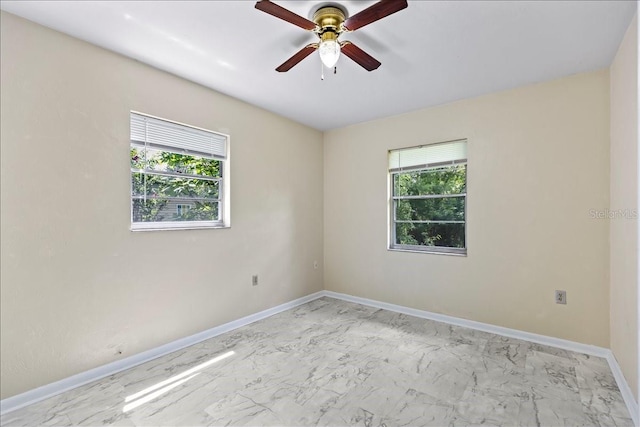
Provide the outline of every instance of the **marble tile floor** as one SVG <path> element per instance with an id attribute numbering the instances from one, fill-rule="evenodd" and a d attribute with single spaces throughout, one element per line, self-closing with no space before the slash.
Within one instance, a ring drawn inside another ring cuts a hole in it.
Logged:
<path id="1" fill-rule="evenodd" d="M 322 298 L 298 307 L 5 415 L 0 420 L 1 426 L 69 426 L 73 425 L 162 426 L 465 426 L 478 425 L 503 426 L 633 426 L 630 417 L 606 360 L 595 357 L 328 298 Z"/>

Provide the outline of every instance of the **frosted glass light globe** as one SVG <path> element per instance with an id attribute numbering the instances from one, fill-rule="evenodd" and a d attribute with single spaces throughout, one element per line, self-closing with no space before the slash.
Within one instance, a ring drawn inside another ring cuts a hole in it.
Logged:
<path id="1" fill-rule="evenodd" d="M 322 62 L 326 67 L 330 68 L 334 67 L 337 62 L 340 55 L 340 44 L 335 40 L 326 40 L 319 43 L 319 54 Z"/>

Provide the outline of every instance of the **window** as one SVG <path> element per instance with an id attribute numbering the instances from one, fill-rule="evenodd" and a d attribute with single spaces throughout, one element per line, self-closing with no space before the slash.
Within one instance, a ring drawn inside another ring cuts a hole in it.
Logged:
<path id="1" fill-rule="evenodd" d="M 389 249 L 457 254 L 466 254 L 466 174 L 467 170 L 466 147 L 466 140 L 455 141 L 389 151 L 390 214 Z"/>
<path id="2" fill-rule="evenodd" d="M 183 214 L 187 214 L 190 209 L 191 209 L 192 205 L 188 204 L 178 204 L 177 207 L 177 212 L 176 212 L 179 217 L 183 215 Z"/>
<path id="3" fill-rule="evenodd" d="M 177 229 L 222 227 L 229 226 L 229 194 L 228 136 L 194 127 L 176 123 L 137 113 L 132 112 L 130 117 L 131 209 L 132 230 Z"/>

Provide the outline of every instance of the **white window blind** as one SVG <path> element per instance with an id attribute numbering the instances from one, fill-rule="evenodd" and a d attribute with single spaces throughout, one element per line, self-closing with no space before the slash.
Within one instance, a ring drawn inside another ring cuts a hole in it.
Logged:
<path id="1" fill-rule="evenodd" d="M 226 159 L 226 136 L 190 126 L 179 124 L 132 112 L 130 123 L 130 136 L 132 145 L 136 145 L 184 154 L 220 159 Z"/>
<path id="2" fill-rule="evenodd" d="M 394 172 L 423 169 L 452 164 L 465 163 L 467 156 L 467 140 L 458 140 L 454 141 L 423 146 L 389 151 L 389 171 Z"/>

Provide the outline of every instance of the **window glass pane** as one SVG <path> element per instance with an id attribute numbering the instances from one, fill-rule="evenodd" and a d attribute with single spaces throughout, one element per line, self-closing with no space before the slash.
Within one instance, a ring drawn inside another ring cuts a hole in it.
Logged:
<path id="1" fill-rule="evenodd" d="M 196 198 L 219 199 L 219 181 L 215 181 L 192 178 L 187 178 L 157 175 L 146 173 L 132 172 L 132 196 L 152 196 L 164 198 L 181 198 L 183 199 Z"/>
<path id="2" fill-rule="evenodd" d="M 136 147 L 131 147 L 130 152 L 131 168 L 134 169 L 143 169 L 144 167 L 144 149 Z"/>
<path id="3" fill-rule="evenodd" d="M 451 197 L 420 199 L 405 199 L 396 201 L 396 220 L 414 220 L 422 221 L 426 220 L 465 221 L 465 196 L 459 197 Z"/>
<path id="4" fill-rule="evenodd" d="M 169 201 L 168 206 L 174 215 L 172 219 L 174 221 L 215 221 L 219 219 L 218 215 L 219 203 L 210 201 L 199 201 L 187 204 L 182 203 L 181 213 L 178 215 L 176 207 L 177 203 Z"/>
<path id="5" fill-rule="evenodd" d="M 436 246 L 440 247 L 461 248 L 465 248 L 465 239 L 464 224 L 444 224 L 432 223 L 428 224 L 420 223 L 396 223 L 396 244 L 403 245 Z"/>
<path id="6" fill-rule="evenodd" d="M 144 169 L 156 171 L 164 171 L 188 174 L 193 175 L 201 175 L 213 177 L 221 177 L 221 161 L 212 159 L 175 153 L 171 152 L 148 148 L 146 150 L 146 161 L 136 162 L 140 167 L 134 167 L 134 150 L 139 151 L 138 157 L 143 158 L 144 149 L 140 149 L 132 148 L 132 168 L 139 169 Z"/>
<path id="7" fill-rule="evenodd" d="M 134 199 L 132 201 L 132 214 L 133 222 L 155 222 L 171 220 L 171 215 L 169 215 L 165 208 L 166 208 L 168 201 L 165 199 Z"/>
<path id="8" fill-rule="evenodd" d="M 132 201 L 132 210 L 133 222 L 155 222 L 178 221 L 215 221 L 219 220 L 219 202 L 213 201 L 205 201 L 207 202 L 195 201 L 191 202 L 187 205 L 192 207 L 184 209 L 185 204 L 174 200 L 161 198 L 147 199 L 138 199 L 134 198 Z M 180 203 L 183 207 L 178 215 L 178 206 Z"/>
<path id="9" fill-rule="evenodd" d="M 394 196 L 411 196 L 424 195 L 447 194 L 458 194 L 466 192 L 466 165 L 459 165 L 447 167 L 415 172 L 396 173 L 393 175 L 394 185 Z"/>

